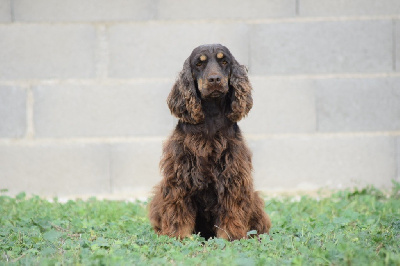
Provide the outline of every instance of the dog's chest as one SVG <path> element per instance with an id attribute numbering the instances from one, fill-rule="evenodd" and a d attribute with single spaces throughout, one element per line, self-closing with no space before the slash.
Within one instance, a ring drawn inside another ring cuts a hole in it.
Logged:
<path id="1" fill-rule="evenodd" d="M 215 191 L 208 191 L 213 190 L 220 186 L 222 175 L 225 169 L 229 155 L 229 140 L 221 134 L 217 134 L 212 138 L 204 138 L 204 136 L 198 135 L 187 135 L 185 141 L 185 148 L 190 158 L 191 166 L 191 178 L 193 183 L 197 189 L 202 191 L 202 193 L 215 193 Z"/>
<path id="2" fill-rule="evenodd" d="M 218 131 L 214 136 L 210 137 L 206 137 L 202 134 L 187 135 L 185 138 L 184 143 L 185 148 L 196 158 L 209 163 L 216 162 L 222 158 L 224 154 L 229 148 L 229 140 L 225 137 Z"/>

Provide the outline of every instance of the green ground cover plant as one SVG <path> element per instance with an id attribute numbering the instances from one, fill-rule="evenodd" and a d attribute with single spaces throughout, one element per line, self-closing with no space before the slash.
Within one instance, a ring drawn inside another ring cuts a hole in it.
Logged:
<path id="1" fill-rule="evenodd" d="M 7 196 L 5 191 L 0 195 L 0 264 L 10 263 L 36 265 L 73 264 L 94 265 L 112 265 L 116 264 L 153 265 L 171 264 L 176 265 L 278 265 L 286 264 L 303 265 L 341 265 L 345 264 L 362 265 L 400 265 L 400 183 L 394 183 L 392 193 L 385 193 L 372 187 L 352 191 L 348 190 L 335 193 L 331 196 L 318 199 L 305 196 L 296 199 L 288 197 L 266 200 L 266 209 L 272 219 L 273 225 L 270 236 L 262 235 L 259 239 L 253 238 L 230 242 L 220 239 L 206 240 L 196 235 L 181 241 L 165 236 L 157 236 L 152 230 L 146 215 L 147 203 L 98 200 L 94 198 L 85 201 L 77 200 L 61 203 L 56 199 L 50 202 L 37 196 L 27 197 L 22 193 L 15 197 Z M 256 232 L 249 231 L 249 237 Z"/>

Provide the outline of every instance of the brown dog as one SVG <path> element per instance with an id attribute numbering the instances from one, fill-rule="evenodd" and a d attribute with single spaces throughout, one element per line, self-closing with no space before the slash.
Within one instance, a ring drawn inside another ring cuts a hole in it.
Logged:
<path id="1" fill-rule="evenodd" d="M 195 48 L 190 56 L 185 62 L 182 70 L 170 93 L 167 101 L 172 114 L 179 118 L 177 126 L 163 148 L 163 155 L 160 165 L 163 176 L 161 183 L 155 188 L 155 194 L 150 206 L 150 220 L 156 233 L 181 238 L 197 233 L 206 238 L 217 237 L 233 240 L 244 238 L 249 230 L 256 230 L 258 234 L 268 233 L 271 226 L 270 219 L 263 209 L 265 204 L 253 189 L 251 154 L 244 141 L 239 128 L 236 122 L 245 116 L 252 107 L 251 87 L 245 67 L 238 63 L 227 48 L 219 44 L 205 45 Z"/>

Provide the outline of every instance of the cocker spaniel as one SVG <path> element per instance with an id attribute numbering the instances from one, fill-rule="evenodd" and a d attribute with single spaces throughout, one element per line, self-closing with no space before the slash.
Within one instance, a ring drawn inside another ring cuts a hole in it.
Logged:
<path id="1" fill-rule="evenodd" d="M 150 221 L 155 231 L 159 234 L 182 238 L 198 233 L 205 238 L 216 237 L 232 240 L 246 238 L 248 230 L 256 230 L 258 234 L 268 233 L 272 223 L 264 210 L 264 202 L 253 189 L 251 153 L 247 147 L 237 123 L 252 109 L 251 85 L 248 79 L 246 68 L 238 63 L 227 48 L 219 44 L 197 46 L 184 63 L 183 68 L 168 97 L 167 102 L 172 114 L 179 119 L 177 126 L 163 147 L 163 153 L 160 165 L 163 177 L 159 185 L 155 187 L 155 195 L 150 204 Z"/>

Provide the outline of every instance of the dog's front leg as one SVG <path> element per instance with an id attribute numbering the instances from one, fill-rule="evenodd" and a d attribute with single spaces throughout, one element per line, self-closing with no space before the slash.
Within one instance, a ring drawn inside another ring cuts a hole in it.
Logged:
<path id="1" fill-rule="evenodd" d="M 171 237 L 176 237 L 182 239 L 190 236 L 194 232 L 195 222 L 195 213 L 191 205 L 190 201 L 182 197 L 178 197 L 178 198 L 164 202 L 163 210 L 163 214 L 161 216 L 161 229 L 160 234 L 167 235 Z"/>
<path id="2" fill-rule="evenodd" d="M 248 218 L 248 212 L 241 206 L 239 204 L 238 200 L 233 198 L 227 194 L 221 202 L 221 204 L 218 216 L 216 220 L 216 234 L 218 238 L 223 238 L 232 241 L 238 239 L 246 238 L 247 230 L 248 226 L 247 222 Z"/>

